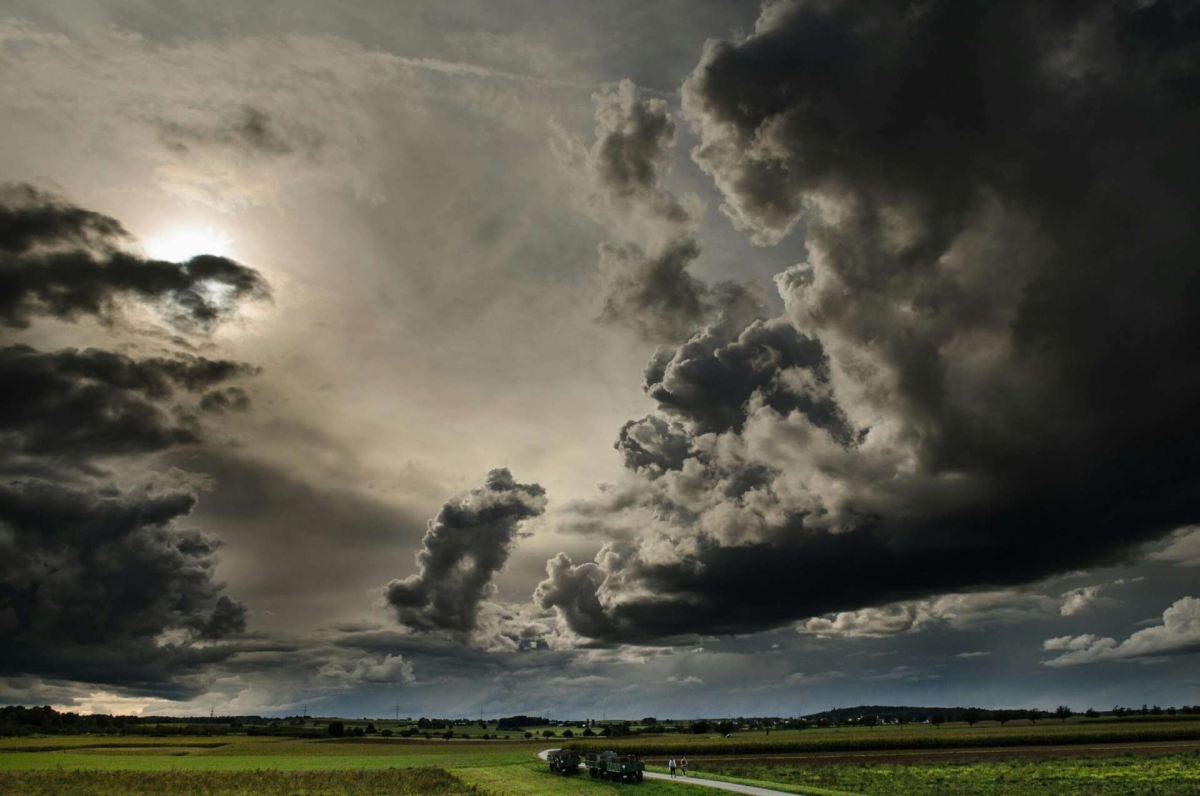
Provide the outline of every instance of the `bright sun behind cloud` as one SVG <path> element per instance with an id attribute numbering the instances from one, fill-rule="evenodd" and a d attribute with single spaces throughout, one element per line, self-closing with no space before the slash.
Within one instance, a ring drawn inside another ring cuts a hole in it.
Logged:
<path id="1" fill-rule="evenodd" d="M 210 226 L 204 227 L 178 227 L 161 236 L 146 239 L 143 244 L 147 254 L 154 259 L 176 262 L 182 262 L 201 254 L 207 254 L 228 257 L 233 257 L 233 241 L 227 234 Z"/>

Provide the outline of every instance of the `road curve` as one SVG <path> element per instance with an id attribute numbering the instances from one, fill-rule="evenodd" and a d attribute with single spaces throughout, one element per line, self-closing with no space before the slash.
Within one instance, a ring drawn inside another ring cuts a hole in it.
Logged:
<path id="1" fill-rule="evenodd" d="M 706 787 L 753 796 L 797 796 L 793 793 L 741 784 L 690 777 L 672 777 L 668 774 L 655 773 L 647 771 L 644 775 L 647 779 L 665 780 Z M 557 749 L 546 749 L 536 755 L 542 760 L 546 760 L 549 753 Z"/>

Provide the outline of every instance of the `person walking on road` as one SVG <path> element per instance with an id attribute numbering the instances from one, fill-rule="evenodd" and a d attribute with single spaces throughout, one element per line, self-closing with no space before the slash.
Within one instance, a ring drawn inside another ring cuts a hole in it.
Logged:
<path id="1" fill-rule="evenodd" d="M 683 777 L 687 777 L 688 767 L 688 763 L 686 757 L 684 757 L 681 762 L 681 772 Z"/>
<path id="2" fill-rule="evenodd" d="M 676 770 L 677 766 L 674 758 L 671 758 L 668 764 L 670 772 L 670 775 L 673 779 L 676 775 Z"/>

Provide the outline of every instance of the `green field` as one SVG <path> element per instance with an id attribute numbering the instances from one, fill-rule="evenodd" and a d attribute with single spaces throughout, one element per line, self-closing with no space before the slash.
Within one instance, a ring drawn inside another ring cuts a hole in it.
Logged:
<path id="1" fill-rule="evenodd" d="M 771 732 L 739 733 L 731 738 L 683 734 L 610 739 L 573 739 L 563 745 L 583 751 L 597 751 L 607 748 L 634 750 L 647 756 L 688 755 L 731 755 L 824 752 L 881 751 L 899 749 L 957 749 L 1055 745 L 1085 745 L 1109 743 L 1141 743 L 1200 740 L 1200 720 L 1183 719 L 1149 722 L 1129 722 L 1098 720 L 1062 723 L 1045 721 L 1033 726 L 1025 722 L 1001 726 L 990 722 L 971 727 L 964 725 L 894 725 L 871 728 L 849 727 Z"/>
<path id="2" fill-rule="evenodd" d="M 475 796 L 613 794 L 633 788 L 642 796 L 698 796 L 714 792 L 680 781 L 617 785 L 581 776 L 564 777 L 551 774 L 535 753 L 551 744 L 544 741 L 406 740 L 377 738 L 297 739 L 229 735 L 215 737 L 53 736 L 0 740 L 0 796 L 156 794 L 231 796 L 302 794 L 309 796 L 351 796 L 468 794 Z M 1200 794 L 1200 753 L 1096 752 L 1097 757 L 1065 757 L 1042 746 L 1016 753 L 1017 758 L 930 760 L 924 734 L 999 739 L 1003 747 L 1015 731 L 1058 739 L 1085 726 L 1068 724 L 1010 728 L 901 728 L 818 730 L 771 734 L 772 752 L 795 744 L 796 736 L 827 748 L 836 739 L 892 738 L 892 745 L 908 740 L 915 759 L 897 763 L 866 759 L 825 764 L 760 755 L 737 759 L 693 758 L 693 773 L 748 782 L 794 793 L 881 796 L 1003 795 L 1028 796 L 1144 794 L 1176 796 Z M 656 745 L 670 747 L 670 754 L 682 755 L 680 741 L 723 748 L 733 741 L 672 734 L 616 743 L 644 752 Z M 1096 722 L 1094 740 L 1114 738 L 1106 724 Z M 1148 728 L 1169 735 L 1176 729 L 1171 722 L 1157 722 Z M 765 736 L 747 740 L 752 744 L 767 742 Z"/>
<path id="3" fill-rule="evenodd" d="M 518 764 L 529 761 L 545 743 L 499 743 L 459 740 L 414 741 L 353 739 L 305 740 L 229 736 L 224 738 L 112 738 L 80 736 L 0 741 L 0 770 L 49 770 L 64 769 L 170 771 L 240 771 L 266 769 L 285 771 L 314 771 L 336 769 L 375 770 L 393 768 L 438 767 L 475 767 Z"/>
<path id="4" fill-rule="evenodd" d="M 297 794 L 338 794 L 342 796 L 440 796 L 444 794 L 484 794 L 442 768 L 409 768 L 368 771 L 317 771 L 280 773 L 272 770 L 211 772 L 181 771 L 103 771 L 93 770 L 11 771 L 0 773 L 0 794 L 18 796 L 155 796 L 165 794 L 188 796 L 195 794 L 240 794 L 260 796 L 293 796 Z"/>
<path id="5" fill-rule="evenodd" d="M 296 740 L 229 736 L 222 738 L 132 738 L 83 736 L 36 738 L 0 741 L 0 794 L 39 796 L 54 794 L 113 796 L 120 794 L 171 794 L 181 796 L 210 796 L 298 794 L 351 796 L 385 794 L 455 794 L 508 795 L 614 794 L 622 787 L 581 776 L 565 777 L 550 774 L 545 763 L 534 757 L 546 743 L 497 743 L 477 741 L 319 740 Z M 646 782 L 637 787 L 642 796 L 692 795 L 710 792 L 674 783 Z"/>
<path id="6" fill-rule="evenodd" d="M 1200 792 L 1200 753 L 1190 753 L 1148 757 L 1125 755 L 1093 757 L 886 764 L 805 765 L 706 762 L 704 775 L 800 793 L 813 793 L 815 788 L 879 796 L 1129 796 L 1194 796 Z"/>

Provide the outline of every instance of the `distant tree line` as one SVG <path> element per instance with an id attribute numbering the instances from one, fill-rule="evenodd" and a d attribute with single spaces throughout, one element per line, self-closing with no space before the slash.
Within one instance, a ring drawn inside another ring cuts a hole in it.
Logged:
<path id="1" fill-rule="evenodd" d="M 831 711 L 804 717 L 761 717 L 683 721 L 646 717 L 638 727 L 627 721 L 593 722 L 573 722 L 575 729 L 543 730 L 537 733 L 546 738 L 601 737 L 666 733 L 727 735 L 743 730 L 801 729 L 841 726 L 873 727 L 879 724 L 929 723 L 937 727 L 950 721 L 973 725 L 986 720 L 1004 725 L 1011 721 L 1066 720 L 1078 714 L 1087 718 L 1114 717 L 1125 721 L 1152 720 L 1156 717 L 1200 715 L 1200 705 L 1177 707 L 1147 706 L 1136 708 L 1117 706 L 1104 712 L 1090 708 L 1080 714 L 1063 704 L 1052 711 L 1014 709 L 986 710 L 975 708 L 904 708 L 869 706 Z M 242 733 L 249 735 L 304 737 L 338 737 L 372 735 L 433 738 L 457 738 L 452 728 L 466 721 L 423 717 L 405 729 L 377 731 L 375 725 L 348 727 L 341 721 L 324 721 L 319 725 L 309 717 L 269 718 L 258 716 L 190 717 L 142 717 L 57 711 L 50 706 L 0 706 L 0 736 L 97 734 L 171 736 L 197 736 Z M 536 736 L 525 728 L 563 726 L 543 717 L 519 715 L 502 718 L 497 723 L 497 732 L 521 733 L 528 739 Z M 483 739 L 501 738 L 498 734 Z"/>
<path id="2" fill-rule="evenodd" d="M 163 736 L 184 735 L 213 735 L 249 731 L 252 725 L 258 725 L 261 730 L 281 722 L 277 719 L 267 719 L 260 716 L 184 717 L 157 716 L 147 717 L 104 714 L 83 714 L 67 711 L 58 711 L 48 706 L 0 705 L 0 736 L 39 734 L 65 735 L 90 734 L 159 735 Z"/>
<path id="3" fill-rule="evenodd" d="M 548 718 L 537 716 L 516 715 L 507 717 L 500 718 L 497 723 L 497 729 L 500 731 L 513 731 L 528 727 L 548 726 L 551 722 Z"/>

